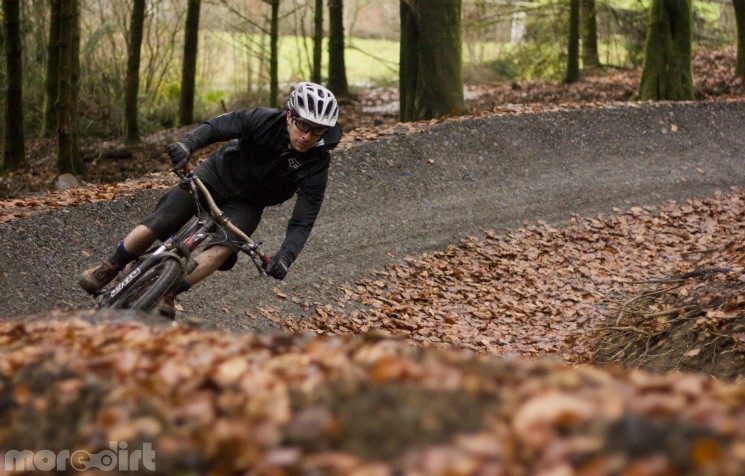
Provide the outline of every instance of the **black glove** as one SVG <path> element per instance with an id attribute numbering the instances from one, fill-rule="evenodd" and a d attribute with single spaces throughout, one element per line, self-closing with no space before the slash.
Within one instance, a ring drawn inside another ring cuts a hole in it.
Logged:
<path id="1" fill-rule="evenodd" d="M 191 149 L 183 142 L 177 142 L 172 144 L 168 148 L 168 153 L 171 159 L 173 165 L 175 169 L 182 169 L 189 161 L 191 153 Z"/>
<path id="2" fill-rule="evenodd" d="M 275 279 L 282 280 L 286 277 L 291 263 L 290 259 L 284 255 L 278 254 L 270 259 L 270 261 L 266 268 L 266 273 L 270 276 L 274 277 Z"/>

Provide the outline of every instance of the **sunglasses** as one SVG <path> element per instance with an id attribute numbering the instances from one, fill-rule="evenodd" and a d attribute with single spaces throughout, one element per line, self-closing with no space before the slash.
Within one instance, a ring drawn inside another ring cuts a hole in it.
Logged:
<path id="1" fill-rule="evenodd" d="M 292 116 L 292 119 L 295 125 L 302 133 L 306 133 L 310 132 L 314 136 L 319 137 L 326 133 L 329 128 L 324 126 L 312 126 L 306 122 L 299 120 L 296 116 Z"/>

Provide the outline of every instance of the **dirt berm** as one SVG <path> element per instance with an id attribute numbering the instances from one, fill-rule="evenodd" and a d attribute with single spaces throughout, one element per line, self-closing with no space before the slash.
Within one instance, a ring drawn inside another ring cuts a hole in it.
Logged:
<path id="1" fill-rule="evenodd" d="M 488 117 L 444 122 L 417 133 L 351 146 L 335 152 L 326 202 L 308 244 L 284 283 L 259 278 L 245 256 L 233 272 L 221 273 L 182 297 L 183 316 L 197 316 L 234 332 L 270 330 L 275 324 L 268 320 L 247 318 L 246 312 L 256 315 L 260 307 L 275 307 L 285 314 L 302 316 L 313 310 L 293 302 L 320 302 L 340 284 L 350 282 L 407 255 L 441 249 L 467 235 L 479 235 L 483 229 L 504 229 L 539 220 L 561 226 L 573 214 L 592 215 L 618 208 L 711 194 L 714 190 L 745 185 L 745 102 L 739 101 L 695 103 L 632 103 L 602 108 Z M 153 207 L 161 191 L 142 190 L 125 199 L 52 210 L 0 226 L 0 315 L 9 320 L 55 308 L 90 307 L 95 303 L 76 286 L 77 273 L 101 260 L 135 223 Z M 264 241 L 266 252 L 273 253 L 282 239 L 292 204 L 267 210 L 255 239 Z"/>

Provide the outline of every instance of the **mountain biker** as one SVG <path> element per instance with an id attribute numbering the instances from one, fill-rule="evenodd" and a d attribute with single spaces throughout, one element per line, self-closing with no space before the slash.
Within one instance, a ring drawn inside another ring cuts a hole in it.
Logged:
<path id="1" fill-rule="evenodd" d="M 168 147 L 168 153 L 175 169 L 194 170 L 189 158 L 194 151 L 215 142 L 229 141 L 193 171 L 202 179 L 219 207 L 236 226 L 250 236 L 257 229 L 264 207 L 283 203 L 296 194 L 297 198 L 281 247 L 272 257 L 266 268 L 267 274 L 279 280 L 284 279 L 311 232 L 324 198 L 330 160 L 329 151 L 338 145 L 343 132 L 337 122 L 339 107 L 332 92 L 316 83 L 302 82 L 290 94 L 286 109 L 262 108 L 229 112 L 208 120 Z M 98 266 L 84 271 L 79 278 L 79 284 L 87 293 L 95 294 L 116 277 L 125 266 L 147 251 L 156 239 L 163 241 L 173 235 L 195 215 L 196 206 L 188 191 L 177 186 L 164 194 L 153 211 L 121 241 L 112 255 Z M 230 240 L 215 236 L 195 259 L 199 266 L 165 296 L 159 308 L 161 315 L 175 318 L 174 298 L 217 270 L 230 271 L 237 261 L 237 249 Z"/>

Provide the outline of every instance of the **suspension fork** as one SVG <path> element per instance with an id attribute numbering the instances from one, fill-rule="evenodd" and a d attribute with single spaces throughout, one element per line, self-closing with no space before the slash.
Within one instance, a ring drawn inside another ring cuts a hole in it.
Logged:
<path id="1" fill-rule="evenodd" d="M 180 258 L 173 252 L 165 251 L 165 246 L 161 246 L 154 252 L 148 255 L 123 278 L 114 288 L 107 292 L 104 298 L 104 301 L 109 301 L 125 290 L 157 262 L 166 259 L 174 259 L 180 262 Z"/>

